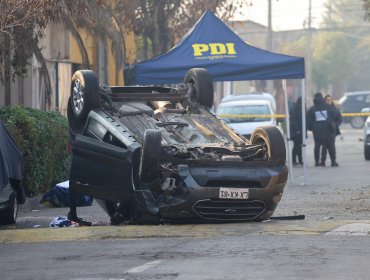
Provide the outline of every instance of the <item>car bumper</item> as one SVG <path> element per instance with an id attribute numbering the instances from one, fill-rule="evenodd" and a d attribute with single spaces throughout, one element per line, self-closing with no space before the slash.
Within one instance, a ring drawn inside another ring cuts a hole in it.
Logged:
<path id="1" fill-rule="evenodd" d="M 287 180 L 288 170 L 285 164 L 277 167 L 269 167 L 263 166 L 246 169 L 242 168 L 205 168 L 203 171 L 191 169 L 185 166 L 179 172 L 185 183 L 189 191 L 186 199 L 179 203 L 163 205 L 159 207 L 160 216 L 165 220 L 198 220 L 208 222 L 244 221 L 263 220 L 270 218 L 276 208 L 278 203 L 281 199 Z M 248 199 L 220 199 L 220 187 L 245 188 L 249 189 Z M 219 173 L 220 177 L 226 174 L 232 174 L 225 180 L 212 180 L 212 173 Z M 205 179 L 201 176 L 207 174 L 209 176 Z"/>

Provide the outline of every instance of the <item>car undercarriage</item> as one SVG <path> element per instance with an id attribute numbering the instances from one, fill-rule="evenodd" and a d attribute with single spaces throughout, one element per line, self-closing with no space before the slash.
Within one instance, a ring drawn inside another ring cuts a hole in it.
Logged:
<path id="1" fill-rule="evenodd" d="M 72 159 L 70 175 L 70 190 L 72 202 L 77 192 L 92 195 L 110 216 L 112 224 L 127 223 L 260 221 L 270 218 L 282 196 L 287 179 L 288 170 L 285 164 L 285 143 L 280 131 L 274 126 L 256 128 L 249 141 L 231 129 L 220 119 L 211 114 L 208 109 L 213 103 L 213 87 L 211 78 L 206 70 L 197 68 L 188 71 L 183 83 L 172 88 L 164 87 L 100 87 L 92 71 L 78 71 L 72 79 L 71 92 L 68 109 L 68 115 L 72 148 Z M 72 205 L 68 218 L 78 222 L 88 224 L 77 216 L 76 206 Z"/>

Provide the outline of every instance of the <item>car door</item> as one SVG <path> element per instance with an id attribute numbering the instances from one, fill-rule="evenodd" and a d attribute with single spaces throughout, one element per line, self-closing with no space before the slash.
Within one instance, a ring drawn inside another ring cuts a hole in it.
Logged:
<path id="1" fill-rule="evenodd" d="M 108 131 L 98 125 L 94 128 L 94 124 L 87 131 L 86 135 L 77 135 L 72 144 L 72 158 L 70 174 L 70 184 L 73 189 L 79 192 L 96 197 L 108 200 L 118 200 L 126 198 L 132 193 L 132 168 L 131 159 L 132 153 L 125 148 L 124 145 L 113 144 L 114 140 Z"/>

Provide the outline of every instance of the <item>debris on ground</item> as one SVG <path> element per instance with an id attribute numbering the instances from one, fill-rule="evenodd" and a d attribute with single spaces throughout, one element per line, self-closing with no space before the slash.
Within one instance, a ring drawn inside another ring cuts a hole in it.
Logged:
<path id="1" fill-rule="evenodd" d="M 71 221 L 65 217 L 55 217 L 50 223 L 50 227 L 74 227 L 79 226 L 79 224 L 72 221 Z"/>

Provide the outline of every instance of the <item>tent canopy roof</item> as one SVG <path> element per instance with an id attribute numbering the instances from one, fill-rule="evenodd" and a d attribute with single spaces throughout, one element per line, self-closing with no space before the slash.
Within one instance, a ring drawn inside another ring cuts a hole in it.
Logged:
<path id="1" fill-rule="evenodd" d="M 246 43 L 239 37 L 225 24 L 208 9 L 193 27 L 183 38 L 177 45 L 167 52 L 150 60 L 136 64 L 134 68 L 137 84 L 156 84 L 177 83 L 182 82 L 186 72 L 191 68 L 198 67 L 207 69 L 210 73 L 214 81 L 262 80 L 291 79 L 300 79 L 304 78 L 304 58 L 273 53 L 251 46 Z"/>

